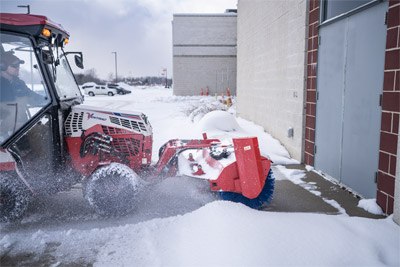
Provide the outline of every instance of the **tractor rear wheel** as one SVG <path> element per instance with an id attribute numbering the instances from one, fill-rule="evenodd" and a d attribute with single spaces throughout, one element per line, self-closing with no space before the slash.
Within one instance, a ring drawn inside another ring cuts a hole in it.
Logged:
<path id="1" fill-rule="evenodd" d="M 84 195 L 96 212 L 102 215 L 123 215 L 133 210 L 137 202 L 138 194 L 142 185 L 141 180 L 133 170 L 123 164 L 115 163 L 100 168 L 93 173 L 84 184 L 83 190 Z"/>
<path id="2" fill-rule="evenodd" d="M 256 198 L 252 199 L 250 199 L 242 195 L 242 194 L 230 192 L 219 192 L 219 194 L 222 200 L 225 200 L 234 202 L 241 203 L 251 208 L 255 209 L 259 209 L 263 207 L 264 206 L 269 205 L 273 198 L 274 187 L 275 183 L 275 179 L 273 175 L 272 169 L 270 169 L 264 186 L 260 194 Z"/>
<path id="3" fill-rule="evenodd" d="M 17 219 L 21 217 L 28 207 L 31 195 L 30 192 L 23 182 L 15 175 L 8 175 L 0 174 L 0 222 L 9 222 Z"/>

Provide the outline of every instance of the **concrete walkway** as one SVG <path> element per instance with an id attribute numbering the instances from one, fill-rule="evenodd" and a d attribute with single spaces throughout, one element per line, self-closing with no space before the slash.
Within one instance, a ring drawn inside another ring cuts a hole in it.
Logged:
<path id="1" fill-rule="evenodd" d="M 334 215 L 343 213 L 344 212 L 350 216 L 354 216 L 370 218 L 386 218 L 383 216 L 375 215 L 368 212 L 361 208 L 357 207 L 360 198 L 339 185 L 327 180 L 316 173 L 312 171 L 307 171 L 304 165 L 298 164 L 300 165 L 286 165 L 286 169 L 295 169 L 305 171 L 306 177 L 302 179 L 307 185 L 311 185 L 313 187 L 313 191 L 317 191 L 321 193 L 319 197 L 303 187 L 294 183 L 289 180 L 276 180 L 275 185 L 274 198 L 270 206 L 266 207 L 264 210 L 268 211 L 285 212 L 306 212 L 330 214 Z M 337 202 L 343 210 L 341 210 L 326 202 L 330 200 L 333 200 Z"/>

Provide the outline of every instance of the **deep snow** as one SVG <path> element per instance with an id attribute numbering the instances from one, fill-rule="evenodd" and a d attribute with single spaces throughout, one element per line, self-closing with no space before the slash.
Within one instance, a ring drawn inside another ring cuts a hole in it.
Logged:
<path id="1" fill-rule="evenodd" d="M 208 192 L 208 185 L 201 180 L 177 177 L 164 180 L 145 189 L 137 209 L 128 216 L 117 218 L 104 218 L 97 215 L 82 200 L 79 186 L 67 193 L 62 193 L 42 201 L 42 208 L 29 213 L 19 225 L 1 224 L 0 247 L 1 256 L 16 257 L 20 264 L 42 265 L 89 264 L 93 263 L 97 266 L 280 266 L 285 265 L 302 266 L 306 265 L 331 266 L 378 266 L 383 265 L 400 266 L 400 229 L 390 217 L 382 220 L 349 217 L 337 203 L 330 203 L 341 211 L 340 215 L 264 212 L 250 209 L 243 205 L 217 200 L 216 196 Z M 115 109 L 142 111 L 148 116 L 154 130 L 153 163 L 158 160 L 158 148 L 169 139 L 180 138 L 201 138 L 203 132 L 207 132 L 209 138 L 218 138 L 227 143 L 234 137 L 257 136 L 262 154 L 271 158 L 277 165 L 273 167 L 276 179 L 286 179 L 303 187 L 318 196 L 319 192 L 302 182 L 304 171 L 285 168 L 282 164 L 297 163 L 279 143 L 255 124 L 239 118 L 234 118 L 235 106 L 224 112 L 218 111 L 207 114 L 210 110 L 224 108 L 212 97 L 178 97 L 172 95 L 172 89 L 159 88 L 130 88 L 133 94 L 111 97 L 105 96 L 87 97 L 84 104 Z M 366 209 L 375 209 L 376 203 L 366 200 L 359 204 Z"/>

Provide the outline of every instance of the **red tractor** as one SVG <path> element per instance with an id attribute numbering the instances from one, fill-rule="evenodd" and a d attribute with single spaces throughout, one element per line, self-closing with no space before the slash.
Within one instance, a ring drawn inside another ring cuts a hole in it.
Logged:
<path id="1" fill-rule="evenodd" d="M 256 138 L 241 138 L 233 140 L 233 145 L 223 146 L 217 139 L 207 139 L 206 135 L 200 140 L 170 140 L 159 150 L 159 161 L 151 167 L 152 145 L 152 128 L 146 116 L 140 112 L 102 109 L 83 105 L 83 97 L 72 72 L 67 58 L 67 54 L 73 54 L 76 66 L 83 68 L 82 52 L 66 52 L 64 48 L 68 42 L 69 34 L 62 27 L 43 16 L 33 15 L 0 13 L 0 60 L 1 76 L 0 99 L 0 221 L 11 221 L 21 217 L 27 207 L 31 197 L 51 194 L 70 189 L 74 184 L 82 183 L 84 196 L 98 213 L 108 215 L 125 214 L 133 209 L 137 200 L 137 195 L 143 185 L 142 178 L 184 175 L 209 180 L 211 190 L 220 192 L 221 198 L 243 203 L 257 209 L 272 199 L 274 184 L 270 169 L 271 161 L 261 156 Z"/>

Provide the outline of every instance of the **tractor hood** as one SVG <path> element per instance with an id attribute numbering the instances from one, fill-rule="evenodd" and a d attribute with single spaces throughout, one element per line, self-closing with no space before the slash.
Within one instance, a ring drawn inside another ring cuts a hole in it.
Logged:
<path id="1" fill-rule="evenodd" d="M 115 110 L 89 106 L 85 105 L 77 105 L 72 107 L 72 109 L 65 122 L 65 131 L 67 136 L 75 137 L 82 135 L 82 130 L 86 130 L 96 125 L 100 125 L 107 128 L 117 128 L 148 136 L 152 135 L 152 128 L 146 115 L 140 112 L 130 111 Z"/>

